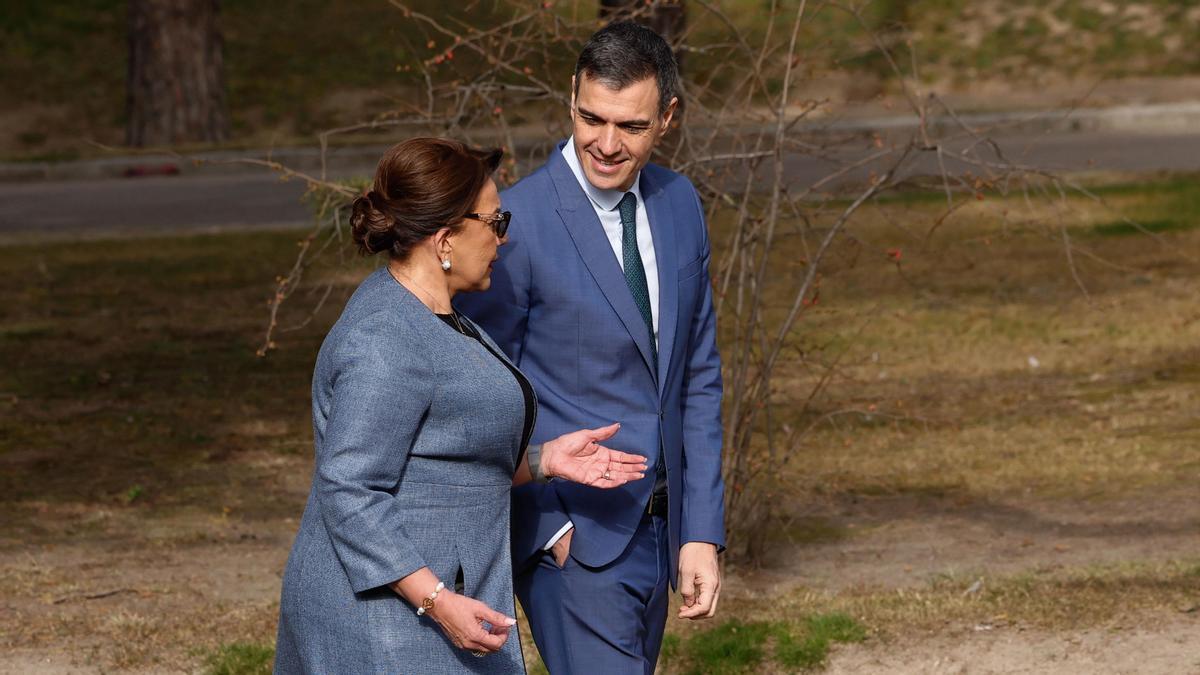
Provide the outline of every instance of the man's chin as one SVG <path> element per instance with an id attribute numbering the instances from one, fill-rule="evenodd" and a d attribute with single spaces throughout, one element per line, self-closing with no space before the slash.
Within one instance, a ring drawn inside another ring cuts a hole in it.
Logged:
<path id="1" fill-rule="evenodd" d="M 585 171 L 585 176 L 592 185 L 594 187 L 601 190 L 617 190 L 622 189 L 622 183 L 628 178 L 623 175 L 615 175 L 609 176 Z"/>

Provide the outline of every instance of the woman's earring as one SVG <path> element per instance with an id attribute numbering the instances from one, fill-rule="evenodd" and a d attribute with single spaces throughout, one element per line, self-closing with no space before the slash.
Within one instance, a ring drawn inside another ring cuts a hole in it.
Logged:
<path id="1" fill-rule="evenodd" d="M 451 262 L 448 257 L 441 260 L 441 266 L 444 271 L 449 271 L 451 268 Z"/>

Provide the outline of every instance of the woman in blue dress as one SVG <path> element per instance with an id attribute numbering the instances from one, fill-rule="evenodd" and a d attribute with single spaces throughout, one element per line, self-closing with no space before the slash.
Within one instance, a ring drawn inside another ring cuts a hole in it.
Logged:
<path id="1" fill-rule="evenodd" d="M 422 138 L 396 144 L 380 161 L 371 191 L 354 202 L 350 227 L 362 254 L 387 253 L 388 262 L 363 280 L 322 345 L 313 374 L 312 401 L 316 461 L 311 491 L 284 574 L 275 666 L 276 673 L 524 673 L 515 626 L 509 541 L 510 489 L 527 480 L 566 479 L 603 489 L 643 477 L 645 458 L 598 445 L 618 432 L 618 426 L 580 430 L 528 448 L 538 405 L 529 382 L 480 328 L 451 307 L 455 293 L 488 289 L 492 265 L 504 240 L 510 214 L 501 212 L 497 188 L 490 176 L 499 163 L 500 151 L 480 152 L 450 140 Z"/>

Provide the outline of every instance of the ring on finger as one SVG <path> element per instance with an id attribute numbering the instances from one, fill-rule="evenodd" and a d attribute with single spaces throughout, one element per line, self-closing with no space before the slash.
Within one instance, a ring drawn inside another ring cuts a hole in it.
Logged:
<path id="1" fill-rule="evenodd" d="M 472 655 L 476 657 L 484 657 L 488 654 L 487 653 L 483 651 L 471 651 Z"/>

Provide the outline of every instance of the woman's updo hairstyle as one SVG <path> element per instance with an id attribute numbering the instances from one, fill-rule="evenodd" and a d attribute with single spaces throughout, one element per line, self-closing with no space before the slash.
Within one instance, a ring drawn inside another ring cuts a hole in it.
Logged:
<path id="1" fill-rule="evenodd" d="M 457 228 L 467 213 L 471 211 L 488 179 L 498 166 L 502 155 L 500 150 L 483 151 L 470 148 L 458 141 L 436 138 L 414 138 L 397 144 L 387 151 L 379 163 L 371 190 L 354 200 L 350 218 L 352 236 L 362 254 L 367 256 L 387 250 L 393 258 L 405 259 L 418 243 L 445 227 Z"/>

